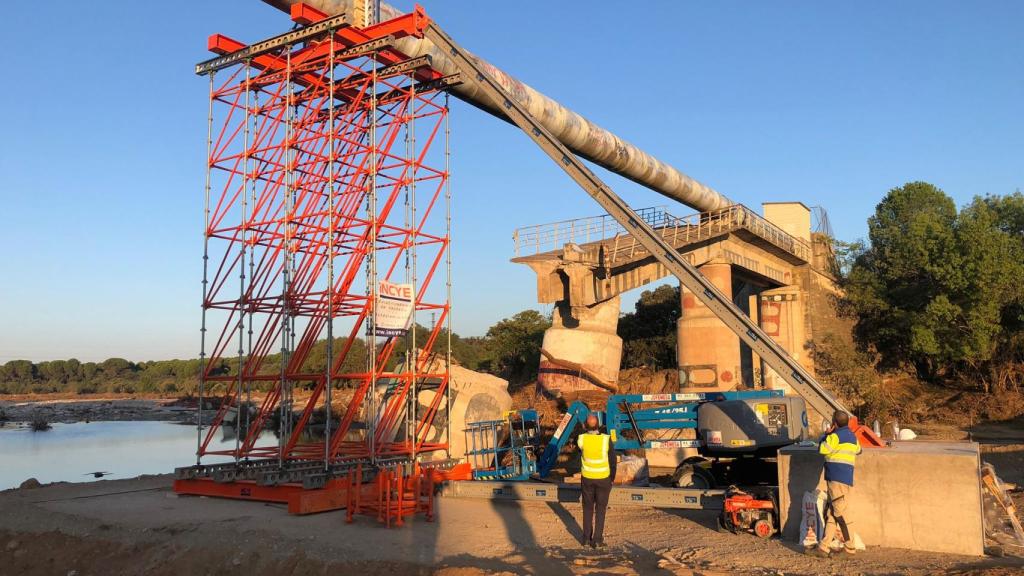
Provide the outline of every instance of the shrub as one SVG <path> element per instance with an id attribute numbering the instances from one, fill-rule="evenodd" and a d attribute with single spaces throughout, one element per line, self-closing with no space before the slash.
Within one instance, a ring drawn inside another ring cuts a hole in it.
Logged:
<path id="1" fill-rule="evenodd" d="M 52 428 L 51 424 L 44 418 L 41 416 L 37 415 L 33 417 L 30 423 L 30 426 L 33 431 L 46 431 Z"/>

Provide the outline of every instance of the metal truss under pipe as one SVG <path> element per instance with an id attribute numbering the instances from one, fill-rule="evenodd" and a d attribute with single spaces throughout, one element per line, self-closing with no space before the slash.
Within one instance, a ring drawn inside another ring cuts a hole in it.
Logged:
<path id="1" fill-rule="evenodd" d="M 645 152 L 509 75 L 478 57 L 474 57 L 486 70 L 536 118 L 564 144 L 578 155 L 607 169 L 699 211 L 711 211 L 725 208 L 734 203 L 720 193 Z M 397 40 L 396 47 L 411 58 L 429 54 L 434 68 L 446 74 L 456 73 L 457 69 L 447 56 L 428 40 L 409 37 Z M 453 93 L 461 99 L 501 119 L 509 121 L 503 112 L 472 81 L 453 87 Z M 353 13 L 354 0 L 262 0 L 276 8 L 287 11 L 292 4 L 302 2 L 327 14 Z M 380 3 L 380 19 L 385 20 L 399 16 L 402 12 L 388 4 Z"/>

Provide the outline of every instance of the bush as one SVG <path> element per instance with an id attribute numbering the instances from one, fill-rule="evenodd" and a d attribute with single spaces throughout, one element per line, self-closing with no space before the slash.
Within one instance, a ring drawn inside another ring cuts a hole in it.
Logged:
<path id="1" fill-rule="evenodd" d="M 41 416 L 37 415 L 33 417 L 30 423 L 30 426 L 33 431 L 46 431 L 52 428 L 51 424 L 44 418 Z"/>
<path id="2" fill-rule="evenodd" d="M 826 334 L 809 348 L 814 361 L 816 373 L 822 382 L 845 400 L 852 408 L 853 413 L 865 423 L 870 418 L 885 419 L 892 411 L 893 403 L 885 391 L 882 380 L 876 368 L 877 360 L 872 354 L 858 349 L 853 342 L 840 338 L 833 334 Z"/>

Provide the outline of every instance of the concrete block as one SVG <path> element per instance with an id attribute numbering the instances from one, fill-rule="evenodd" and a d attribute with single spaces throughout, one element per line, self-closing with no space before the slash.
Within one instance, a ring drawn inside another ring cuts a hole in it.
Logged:
<path id="1" fill-rule="evenodd" d="M 984 548 L 984 534 L 980 472 L 980 448 L 976 442 L 895 442 L 890 448 L 864 450 L 857 460 L 855 482 L 849 515 L 853 528 L 867 545 L 981 556 Z M 780 492 L 780 520 L 783 538 L 793 542 L 798 539 L 803 493 L 819 487 L 824 488 L 823 459 L 814 447 L 791 446 L 780 450 L 778 460 Z"/>

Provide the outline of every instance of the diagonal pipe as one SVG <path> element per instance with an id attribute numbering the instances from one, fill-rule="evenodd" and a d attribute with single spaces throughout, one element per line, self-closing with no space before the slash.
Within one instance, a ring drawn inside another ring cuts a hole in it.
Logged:
<path id="1" fill-rule="evenodd" d="M 536 118 L 564 144 L 579 156 L 668 197 L 703 212 L 721 209 L 733 204 L 727 197 L 597 125 L 476 56 L 473 57 Z M 430 55 L 433 67 L 446 74 L 456 73 L 456 67 L 443 52 L 427 40 L 409 37 L 398 40 L 395 47 L 410 57 Z M 262 0 L 284 12 L 300 1 L 327 14 L 353 14 L 354 0 Z M 505 121 L 509 121 L 501 109 L 476 87 L 474 83 L 464 83 L 453 88 L 453 95 Z M 400 16 L 402 11 L 380 2 L 380 19 L 385 20 Z"/>

